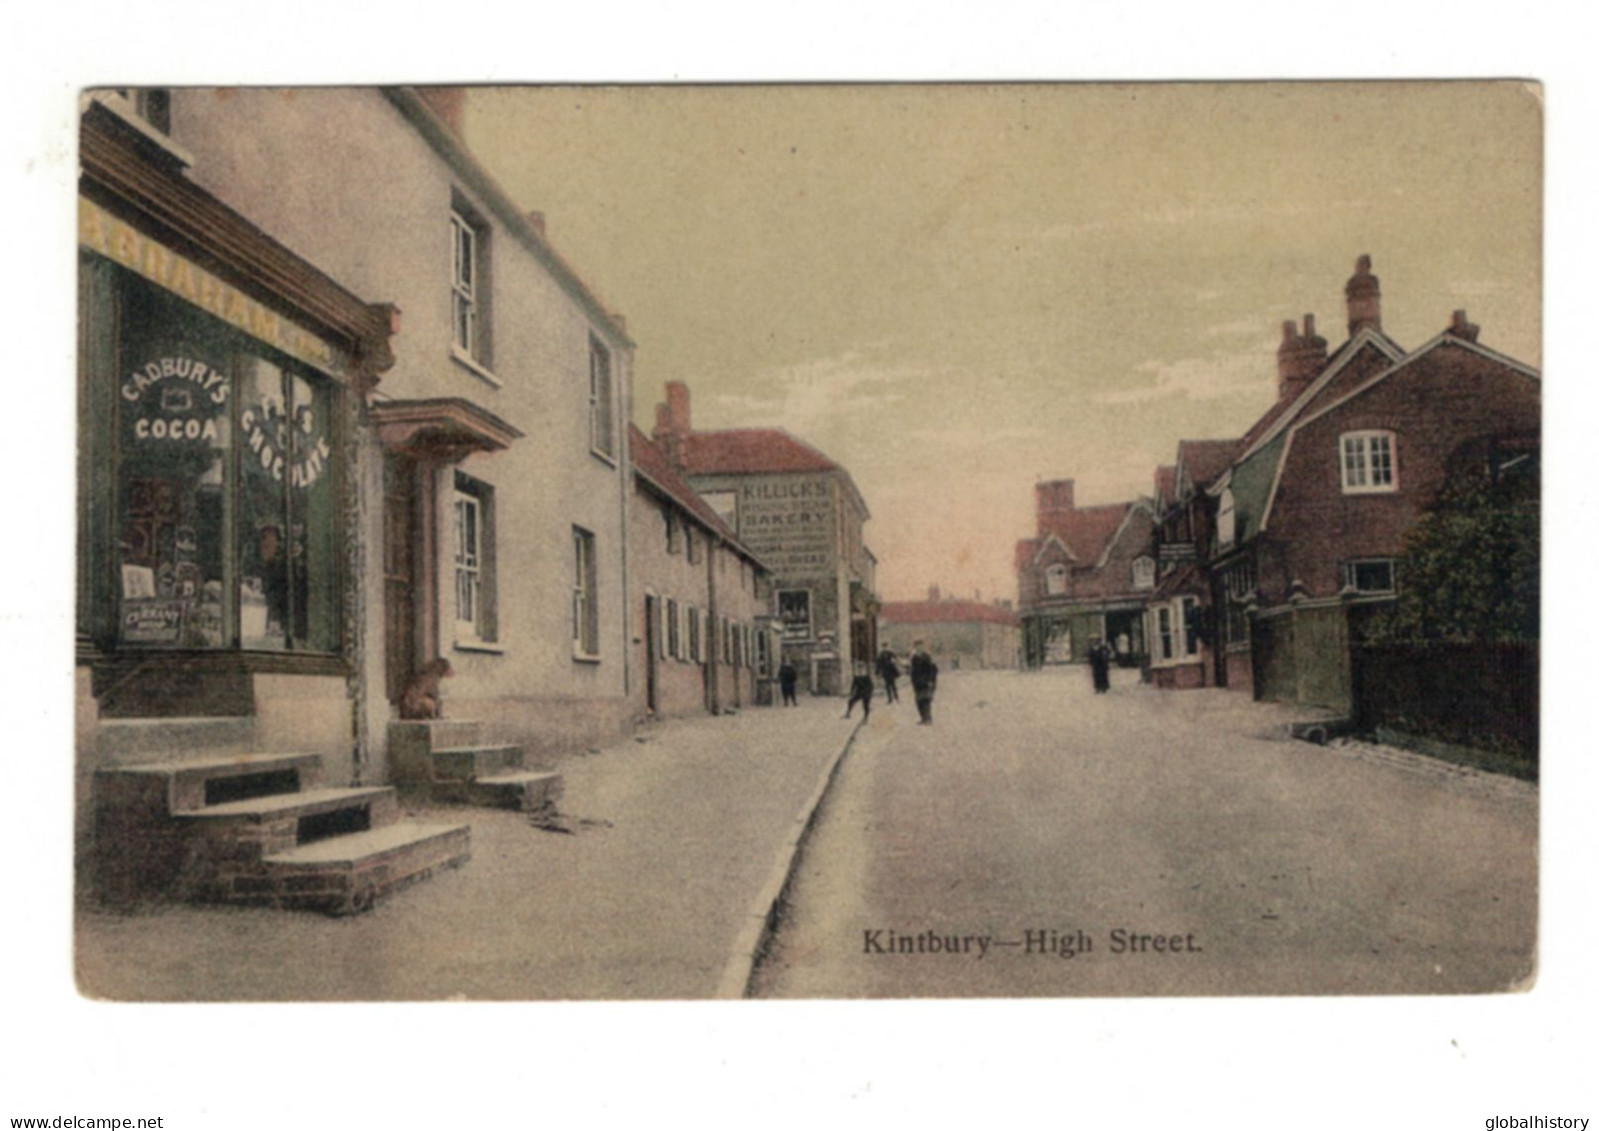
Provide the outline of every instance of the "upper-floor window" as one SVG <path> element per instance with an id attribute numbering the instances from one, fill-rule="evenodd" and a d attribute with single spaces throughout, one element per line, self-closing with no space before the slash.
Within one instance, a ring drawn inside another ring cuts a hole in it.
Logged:
<path id="1" fill-rule="evenodd" d="M 1236 540 L 1236 508 L 1234 496 L 1229 488 L 1222 492 L 1219 502 L 1216 520 L 1216 537 L 1218 549 L 1224 550 L 1230 548 Z"/>
<path id="2" fill-rule="evenodd" d="M 597 593 L 597 568 L 595 552 L 595 536 L 590 532 L 573 526 L 574 568 L 572 598 L 572 627 L 574 656 L 586 659 L 597 659 L 599 652 Z"/>
<path id="3" fill-rule="evenodd" d="M 489 228 L 458 198 L 450 215 L 451 253 L 451 311 L 453 352 L 471 364 L 486 369 L 491 365 L 490 347 Z"/>
<path id="4" fill-rule="evenodd" d="M 1343 434 L 1340 439 L 1343 493 L 1366 493 L 1391 492 L 1397 490 L 1397 480 L 1394 437 L 1390 432 L 1369 431 Z"/>
<path id="5" fill-rule="evenodd" d="M 1132 572 L 1133 588 L 1139 590 L 1152 589 L 1155 584 L 1155 562 L 1151 557 L 1143 556 L 1134 560 L 1132 564 Z"/>
<path id="6" fill-rule="evenodd" d="M 135 115 L 161 134 L 171 134 L 171 92 L 164 88 L 118 88 L 117 93 L 122 96 Z"/>
<path id="7" fill-rule="evenodd" d="M 589 422 L 591 450 L 609 459 L 614 459 L 616 451 L 613 385 L 610 351 L 596 337 L 590 336 Z"/>
<path id="8" fill-rule="evenodd" d="M 1056 564 L 1048 567 L 1045 571 L 1045 593 L 1049 596 L 1057 596 L 1066 594 L 1067 582 L 1067 568 L 1061 564 Z"/>

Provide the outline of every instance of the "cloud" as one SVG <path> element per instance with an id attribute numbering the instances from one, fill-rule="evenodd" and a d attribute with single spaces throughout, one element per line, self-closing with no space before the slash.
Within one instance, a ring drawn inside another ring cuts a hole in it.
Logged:
<path id="1" fill-rule="evenodd" d="M 1092 399 L 1094 403 L 1105 405 L 1126 405 L 1178 397 L 1194 400 L 1213 400 L 1238 396 L 1258 396 L 1274 371 L 1270 353 L 1265 350 L 1168 361 L 1158 359 L 1146 361 L 1135 367 L 1138 374 L 1153 374 L 1152 382 L 1137 382 L 1127 387 L 1096 394 Z"/>
<path id="2" fill-rule="evenodd" d="M 712 399 L 725 416 L 748 424 L 781 426 L 799 434 L 853 414 L 871 414 L 907 400 L 913 394 L 909 386 L 927 379 L 928 371 L 912 365 L 875 359 L 865 350 L 853 350 L 839 356 L 817 359 L 756 375 L 752 384 L 762 392 L 716 394 Z"/>

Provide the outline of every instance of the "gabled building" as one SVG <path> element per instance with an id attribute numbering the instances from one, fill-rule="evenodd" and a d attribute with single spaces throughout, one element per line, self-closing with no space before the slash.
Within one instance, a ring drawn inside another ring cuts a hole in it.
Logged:
<path id="1" fill-rule="evenodd" d="M 1120 664 L 1140 664 L 1147 652 L 1143 613 L 1145 600 L 1156 584 L 1156 564 L 1153 540 L 1155 513 L 1147 499 L 1089 507 L 1076 507 L 1072 479 L 1041 482 L 1035 485 L 1036 535 L 1016 543 L 1015 554 L 1024 661 L 1027 667 L 1084 661 L 1092 639 L 1100 638 L 1113 648 Z"/>
<path id="2" fill-rule="evenodd" d="M 1349 338 L 1331 355 L 1308 314 L 1302 324 L 1285 323 L 1278 353 L 1278 398 L 1241 440 L 1228 468 L 1173 507 L 1212 516 L 1189 527 L 1203 581 L 1191 588 L 1204 642 L 1215 662 L 1200 666 L 1205 682 L 1252 689 L 1256 696 L 1345 709 L 1350 706 L 1350 639 L 1366 607 L 1389 600 L 1403 582 L 1394 569 L 1407 532 L 1438 491 L 1459 451 L 1536 444 L 1540 426 L 1540 378 L 1537 371 L 1478 343 L 1478 329 L 1458 310 L 1443 333 L 1407 352 L 1382 331 L 1380 291 L 1369 257 L 1361 256 L 1346 287 Z M 1176 518 L 1169 507 L 1162 530 Z"/>
<path id="3" fill-rule="evenodd" d="M 930 588 L 925 601 L 884 601 L 879 614 L 879 644 L 894 651 L 902 669 L 916 641 L 921 640 L 943 670 L 1016 669 L 1020 664 L 1020 622 L 1010 602 L 945 597 L 937 586 Z"/>
<path id="4" fill-rule="evenodd" d="M 666 385 L 667 400 L 658 406 L 652 440 L 683 478 L 772 571 L 782 654 L 796 665 L 813 694 L 840 694 L 847 686 L 853 663 L 869 661 L 875 653 L 878 600 L 875 592 L 874 559 L 864 542 L 863 527 L 871 515 L 848 470 L 815 448 L 779 429 L 693 430 L 688 386 L 678 381 Z"/>
<path id="5" fill-rule="evenodd" d="M 630 560 L 638 631 L 635 641 L 639 678 L 634 685 L 635 704 L 641 717 L 660 718 L 738 709 L 761 701 L 762 684 L 774 678 L 778 639 L 770 612 L 772 580 L 769 570 L 707 503 L 686 483 L 664 455 L 639 429 L 629 424 L 628 433 L 636 488 L 631 510 Z"/>

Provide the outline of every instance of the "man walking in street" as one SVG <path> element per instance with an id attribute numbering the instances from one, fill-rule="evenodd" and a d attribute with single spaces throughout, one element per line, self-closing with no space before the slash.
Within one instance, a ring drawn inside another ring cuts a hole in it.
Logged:
<path id="1" fill-rule="evenodd" d="M 877 674 L 883 683 L 885 692 L 885 702 L 894 703 L 898 702 L 897 689 L 897 681 L 901 673 L 892 650 L 885 646 L 877 657 L 876 664 Z"/>
<path id="2" fill-rule="evenodd" d="M 844 716 L 845 720 L 850 718 L 853 707 L 858 701 L 863 706 L 863 719 L 869 720 L 873 690 L 872 682 L 865 663 L 857 663 L 855 667 L 855 674 L 852 680 L 849 698 Z"/>
<path id="3" fill-rule="evenodd" d="M 1090 665 L 1094 690 L 1097 695 L 1110 691 L 1109 670 L 1111 655 L 1110 650 L 1100 638 L 1093 637 L 1088 652 L 1088 660 Z"/>
<path id="4" fill-rule="evenodd" d="M 798 672 L 792 660 L 785 658 L 778 671 L 778 679 L 784 706 L 797 706 L 796 688 L 798 677 Z"/>
<path id="5" fill-rule="evenodd" d="M 937 682 L 938 667 L 919 639 L 914 645 L 910 665 L 910 677 L 915 701 L 920 716 L 918 725 L 932 725 L 932 704 Z"/>

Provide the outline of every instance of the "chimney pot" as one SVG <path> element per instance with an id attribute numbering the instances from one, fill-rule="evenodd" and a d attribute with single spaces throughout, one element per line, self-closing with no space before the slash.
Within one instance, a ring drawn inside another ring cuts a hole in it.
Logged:
<path id="1" fill-rule="evenodd" d="M 1362 329 L 1381 330 L 1380 298 L 1380 287 L 1378 278 L 1371 274 L 1371 258 L 1369 254 L 1362 254 L 1357 258 L 1354 275 L 1347 281 L 1345 289 L 1349 332 L 1351 338 Z"/>

